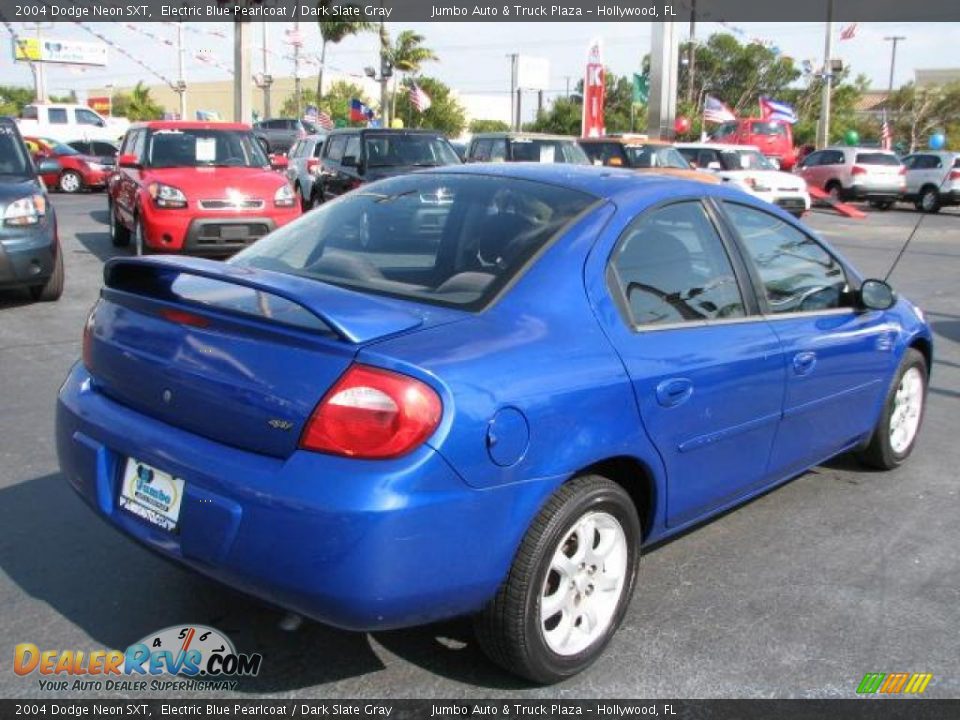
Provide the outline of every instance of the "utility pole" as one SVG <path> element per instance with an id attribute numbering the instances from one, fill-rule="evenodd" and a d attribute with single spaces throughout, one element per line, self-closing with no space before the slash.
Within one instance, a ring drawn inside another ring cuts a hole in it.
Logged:
<path id="1" fill-rule="evenodd" d="M 688 59 L 688 78 L 687 97 L 688 103 L 692 103 L 694 99 L 695 71 L 696 53 L 695 47 L 696 45 L 695 35 L 696 29 L 696 0 L 691 0 L 691 6 L 689 36 Z"/>
<path id="2" fill-rule="evenodd" d="M 883 39 L 886 41 L 892 42 L 892 47 L 889 79 L 888 92 L 888 97 L 893 91 L 897 46 L 900 41 L 906 40 L 906 36 L 887 36 Z"/>
<path id="3" fill-rule="evenodd" d="M 42 24 L 38 21 L 36 24 L 36 37 L 38 49 L 38 58 L 36 62 L 35 89 L 36 101 L 40 103 L 47 103 L 47 94 L 45 74 L 45 64 L 43 60 L 43 44 L 41 32 Z"/>
<path id="4" fill-rule="evenodd" d="M 177 91 L 179 98 L 179 114 L 181 120 L 186 120 L 186 85 L 184 75 L 185 56 L 184 33 L 183 22 L 177 22 L 177 44 L 178 66 L 178 74 Z"/>
<path id="5" fill-rule="evenodd" d="M 821 118 L 818 128 L 817 147 L 822 148 L 828 146 L 830 141 L 829 135 L 830 123 L 832 80 L 832 60 L 833 22 L 833 0 L 828 0 L 824 58 L 822 72 L 823 85 L 822 89 Z"/>
<path id="6" fill-rule="evenodd" d="M 273 79 L 269 73 L 268 58 L 268 22 L 262 22 L 262 78 L 263 100 L 263 118 L 267 119 L 271 117 L 271 86 Z"/>
<path id="7" fill-rule="evenodd" d="M 507 55 L 511 61 L 511 86 L 510 93 L 511 115 L 511 125 L 513 130 L 519 130 L 519 121 L 515 99 L 517 95 L 518 54 L 512 53 Z"/>
<path id="8" fill-rule="evenodd" d="M 384 128 L 390 127 L 390 109 L 388 101 L 388 84 L 389 80 L 392 75 L 392 67 L 388 55 L 388 36 L 384 20 L 380 22 L 380 27 L 379 31 L 380 37 L 380 101 L 381 123 Z"/>
<path id="9" fill-rule="evenodd" d="M 234 122 L 250 123 L 252 115 L 252 94 L 251 71 L 252 61 L 250 27 L 250 21 L 234 21 Z"/>
<path id="10" fill-rule="evenodd" d="M 566 98 L 569 99 L 570 97 L 570 84 L 571 76 L 567 75 L 568 76 L 563 76 L 565 77 L 566 85 Z"/>
<path id="11" fill-rule="evenodd" d="M 294 90 L 296 114 L 298 118 L 302 116 L 301 99 L 300 57 L 300 43 L 296 42 L 293 49 L 294 71 Z M 294 21 L 294 38 L 299 40 L 299 21 Z"/>

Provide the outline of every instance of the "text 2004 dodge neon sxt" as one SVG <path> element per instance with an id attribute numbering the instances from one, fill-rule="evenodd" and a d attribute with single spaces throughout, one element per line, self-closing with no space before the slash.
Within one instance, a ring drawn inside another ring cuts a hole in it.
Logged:
<path id="1" fill-rule="evenodd" d="M 223 264 L 183 258 L 115 259 L 106 266 L 104 290 L 84 329 L 83 355 L 60 391 L 57 426 L 60 461 L 67 479 L 100 516 L 136 540 L 211 577 L 327 623 L 358 630 L 405 626 L 474 613 L 480 643 L 499 664 L 538 682 L 552 682 L 580 671 L 598 656 L 622 620 L 635 585 L 640 549 L 845 451 L 858 450 L 871 465 L 890 469 L 911 454 L 922 417 L 933 342 L 921 312 L 879 280 L 865 280 L 790 215 L 732 188 L 594 167 L 476 165 L 418 173 L 373 183 L 292 222 Z"/>

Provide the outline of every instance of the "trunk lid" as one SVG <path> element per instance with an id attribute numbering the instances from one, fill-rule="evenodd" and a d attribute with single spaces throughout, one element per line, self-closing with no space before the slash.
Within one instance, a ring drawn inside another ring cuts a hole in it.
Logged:
<path id="1" fill-rule="evenodd" d="M 316 404 L 349 366 L 360 346 L 383 338 L 460 319 L 463 313 L 359 293 L 307 279 L 196 259 L 112 259 L 105 268 L 105 286 L 86 333 L 84 359 L 97 390 L 132 409 L 182 429 L 231 446 L 276 457 L 286 457 L 296 449 L 302 430 Z"/>

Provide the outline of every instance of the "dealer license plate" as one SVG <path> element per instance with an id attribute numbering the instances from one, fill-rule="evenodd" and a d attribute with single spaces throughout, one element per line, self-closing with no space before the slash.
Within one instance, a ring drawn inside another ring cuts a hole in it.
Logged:
<path id="1" fill-rule="evenodd" d="M 119 501 L 120 507 L 148 522 L 169 531 L 174 531 L 177 526 L 185 481 L 130 457 L 125 467 Z"/>

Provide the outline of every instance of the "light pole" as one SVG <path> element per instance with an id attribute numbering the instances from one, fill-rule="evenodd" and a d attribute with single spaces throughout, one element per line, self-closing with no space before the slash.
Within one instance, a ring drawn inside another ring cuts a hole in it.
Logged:
<path id="1" fill-rule="evenodd" d="M 832 73 L 831 57 L 832 53 L 833 19 L 833 0 L 828 0 L 825 45 L 822 73 L 823 86 L 822 95 L 821 120 L 818 128 L 817 147 L 822 148 L 829 144 L 830 115 L 831 109 Z"/>
<path id="2" fill-rule="evenodd" d="M 179 98 L 179 114 L 181 120 L 186 120 L 186 85 L 184 77 L 185 53 L 184 35 L 183 22 L 177 23 L 177 43 L 178 65 L 178 72 L 177 91 Z"/>
<path id="3" fill-rule="evenodd" d="M 890 93 L 892 94 L 894 83 L 894 78 L 896 58 L 897 46 L 899 42 L 906 40 L 906 36 L 887 36 L 883 39 L 892 43 L 891 59 L 888 89 L 888 98 Z"/>
<path id="4" fill-rule="evenodd" d="M 262 85 L 263 95 L 264 119 L 271 118 L 271 86 L 273 79 L 269 72 L 268 61 L 268 22 L 262 22 Z"/>

